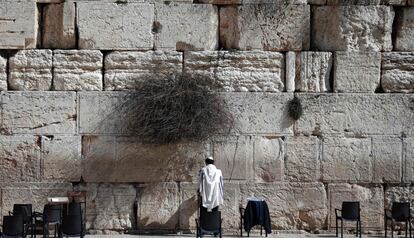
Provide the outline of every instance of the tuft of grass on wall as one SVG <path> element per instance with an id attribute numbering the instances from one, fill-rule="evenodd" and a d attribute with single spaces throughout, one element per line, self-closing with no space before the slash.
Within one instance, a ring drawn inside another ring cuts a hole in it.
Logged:
<path id="1" fill-rule="evenodd" d="M 303 109 L 302 104 L 300 99 L 296 97 L 293 98 L 293 99 L 288 102 L 288 111 L 289 115 L 292 119 L 297 120 L 303 115 Z"/>

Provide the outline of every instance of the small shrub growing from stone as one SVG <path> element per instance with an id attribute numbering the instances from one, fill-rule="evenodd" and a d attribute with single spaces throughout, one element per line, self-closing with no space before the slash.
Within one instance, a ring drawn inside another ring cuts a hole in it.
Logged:
<path id="1" fill-rule="evenodd" d="M 302 116 L 303 112 L 303 110 L 301 102 L 299 98 L 295 97 L 293 99 L 289 101 L 288 106 L 288 110 L 289 116 L 295 120 L 297 120 Z"/>

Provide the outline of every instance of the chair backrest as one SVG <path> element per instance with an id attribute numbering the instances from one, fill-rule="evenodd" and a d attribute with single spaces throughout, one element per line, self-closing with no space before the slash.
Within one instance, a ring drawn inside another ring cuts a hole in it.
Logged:
<path id="1" fill-rule="evenodd" d="M 19 215 L 14 215 L 12 216 L 3 216 L 3 234 L 7 236 L 22 236 L 24 232 L 24 229 L 23 216 Z"/>
<path id="2" fill-rule="evenodd" d="M 343 202 L 342 205 L 342 209 L 341 214 L 342 218 L 346 219 L 355 220 L 360 218 L 360 203 L 358 202 Z"/>
<path id="3" fill-rule="evenodd" d="M 65 235 L 75 235 L 82 234 L 82 216 L 80 215 L 64 215 L 62 219 L 62 233 Z"/>
<path id="4" fill-rule="evenodd" d="M 44 221 L 48 223 L 60 222 L 61 220 L 62 213 L 62 209 L 61 205 L 50 204 L 46 204 L 44 207 L 43 216 Z"/>
<path id="5" fill-rule="evenodd" d="M 200 226 L 203 230 L 210 231 L 215 231 L 220 229 L 221 223 L 221 215 L 219 210 L 218 209 L 214 209 L 211 211 L 210 212 L 205 209 L 201 209 L 200 212 L 200 219 L 199 217 L 200 222 Z"/>
<path id="6" fill-rule="evenodd" d="M 32 204 L 14 204 L 13 207 L 13 214 L 15 215 L 19 215 L 23 216 L 24 221 L 25 223 L 30 221 L 32 216 Z"/>
<path id="7" fill-rule="evenodd" d="M 66 211 L 65 215 L 82 215 L 81 208 L 81 204 L 79 203 L 69 203 L 67 207 L 67 211 Z"/>
<path id="8" fill-rule="evenodd" d="M 391 215 L 392 213 L 392 218 L 396 220 L 397 221 L 405 221 L 409 219 L 410 217 L 410 203 L 408 202 L 393 202 L 392 206 Z"/>

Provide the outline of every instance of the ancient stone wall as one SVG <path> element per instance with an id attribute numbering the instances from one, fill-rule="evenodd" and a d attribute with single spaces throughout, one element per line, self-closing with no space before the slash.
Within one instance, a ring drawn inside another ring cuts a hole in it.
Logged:
<path id="1" fill-rule="evenodd" d="M 381 229 L 383 225 L 383 209 L 393 201 L 414 201 L 414 0 L 221 0 L 84 0 L 1 0 L 0 6 L 0 214 L 7 214 L 13 203 L 32 202 L 39 212 L 49 196 L 64 196 L 69 190 L 87 190 L 87 227 L 90 232 L 125 232 L 129 230 L 162 230 L 175 231 L 193 229 L 195 225 L 197 173 L 207 155 L 213 155 L 225 176 L 224 229 L 228 231 L 238 229 L 239 207 L 250 195 L 263 196 L 269 205 L 273 229 L 331 229 L 334 225 L 334 211 L 344 200 L 359 200 L 362 204 L 362 224 L 365 229 Z M 128 130 L 125 112 L 118 107 L 148 79 L 182 73 L 212 77 L 223 86 L 219 93 L 227 102 L 237 124 L 230 133 L 220 134 L 205 142 L 189 142 L 156 146 L 145 145 Z M 289 118 L 287 104 L 295 96 L 301 99 L 304 109 L 303 117 L 296 121 Z"/>

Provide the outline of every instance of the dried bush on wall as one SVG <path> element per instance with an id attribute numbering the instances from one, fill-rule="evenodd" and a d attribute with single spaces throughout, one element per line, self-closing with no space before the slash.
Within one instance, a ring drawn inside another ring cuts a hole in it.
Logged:
<path id="1" fill-rule="evenodd" d="M 293 99 L 289 101 L 288 106 L 288 110 L 289 116 L 295 120 L 297 120 L 302 116 L 303 112 L 302 104 L 300 99 L 296 97 L 293 98 Z"/>

